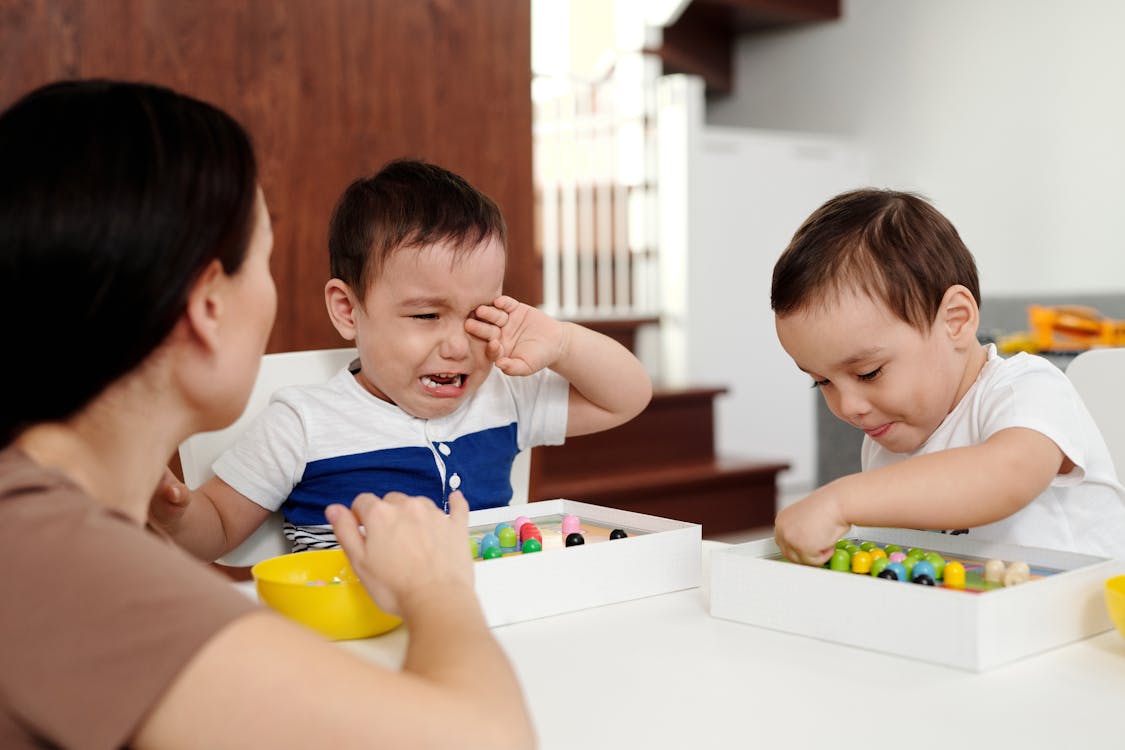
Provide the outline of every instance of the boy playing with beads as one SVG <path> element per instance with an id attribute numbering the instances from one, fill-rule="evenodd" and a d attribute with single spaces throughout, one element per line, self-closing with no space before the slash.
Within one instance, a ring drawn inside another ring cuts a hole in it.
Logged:
<path id="1" fill-rule="evenodd" d="M 324 287 L 329 318 L 342 337 L 355 342 L 359 358 L 326 384 L 285 388 L 274 394 L 266 410 L 213 466 L 215 476 L 193 492 L 169 475 L 154 499 L 152 515 L 183 546 L 202 559 L 214 560 L 239 544 L 279 507 L 285 516 L 285 532 L 295 551 L 336 546 L 323 510 L 331 503 L 348 503 L 362 491 L 380 496 L 392 491 L 429 497 L 445 507 L 451 492 L 460 491 L 474 509 L 507 505 L 513 495 L 509 478 L 516 453 L 534 446 L 560 444 L 567 437 L 613 428 L 637 415 L 651 398 L 651 384 L 643 365 L 624 347 L 600 333 L 552 317 L 501 293 L 506 261 L 506 228 L 497 205 L 459 176 L 429 163 L 401 159 L 350 185 L 336 205 L 329 232 L 331 278 Z"/>
<path id="2" fill-rule="evenodd" d="M 1125 558 L 1125 496 L 1102 436 L 1066 375 L 1044 359 L 1023 353 L 1005 359 L 977 340 L 980 298 L 975 262 L 951 223 L 928 203 L 913 194 L 882 190 L 857 190 L 830 199 L 804 222 L 774 267 L 771 298 L 779 342 L 800 369 L 810 376 L 835 416 L 864 431 L 861 473 L 836 479 L 778 513 L 774 538 L 789 560 L 821 565 L 852 525 L 958 531 L 979 539 Z"/>

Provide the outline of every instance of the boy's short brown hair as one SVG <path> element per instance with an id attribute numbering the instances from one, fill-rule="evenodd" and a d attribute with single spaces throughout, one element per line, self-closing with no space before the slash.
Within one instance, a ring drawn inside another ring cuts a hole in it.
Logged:
<path id="1" fill-rule="evenodd" d="M 975 261 L 950 221 L 919 195 L 889 190 L 861 189 L 841 194 L 824 203 L 802 224 L 775 265 L 772 278 L 771 307 L 778 316 L 799 312 L 847 290 L 860 291 L 885 304 L 893 314 L 925 334 L 936 318 L 943 295 L 952 285 L 965 285 L 980 306 L 979 282 Z"/>
<path id="2" fill-rule="evenodd" d="M 497 204 L 461 177 L 443 168 L 419 160 L 399 159 L 387 163 L 375 175 L 355 180 L 344 192 L 335 207 L 329 229 L 330 273 L 345 282 L 360 295 L 377 279 L 387 258 L 398 249 L 405 247 L 424 247 L 442 241 L 453 242 L 456 251 L 470 251 L 490 237 L 496 237 L 506 251 L 506 226 Z"/>

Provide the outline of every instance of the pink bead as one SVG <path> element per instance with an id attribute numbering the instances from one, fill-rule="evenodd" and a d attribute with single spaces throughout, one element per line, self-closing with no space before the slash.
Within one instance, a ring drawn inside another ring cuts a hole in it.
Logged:
<path id="1" fill-rule="evenodd" d="M 561 533 L 564 537 L 570 533 L 580 532 L 580 519 L 576 516 L 571 514 L 567 514 L 563 516 L 561 528 Z"/>
<path id="2" fill-rule="evenodd" d="M 513 523 L 513 527 L 519 536 L 520 529 L 523 525 L 530 522 L 530 518 L 523 516 L 518 516 Z"/>
<path id="3" fill-rule="evenodd" d="M 901 562 L 906 559 L 906 554 L 900 551 L 892 552 L 888 557 L 889 562 Z"/>

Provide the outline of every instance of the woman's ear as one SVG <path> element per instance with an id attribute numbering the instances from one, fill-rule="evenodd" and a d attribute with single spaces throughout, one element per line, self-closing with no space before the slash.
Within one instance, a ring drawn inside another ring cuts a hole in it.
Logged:
<path id="1" fill-rule="evenodd" d="M 357 330 L 356 321 L 356 312 L 359 302 L 348 284 L 337 278 L 332 278 L 325 285 L 325 300 L 328 314 L 333 325 L 344 340 L 352 341 L 356 339 Z"/>
<path id="2" fill-rule="evenodd" d="M 944 293 L 939 314 L 943 326 L 950 338 L 959 344 L 976 343 L 979 324 L 979 308 L 975 298 L 968 288 L 962 285 L 953 285 Z"/>
<path id="3" fill-rule="evenodd" d="M 224 312 L 222 281 L 226 278 L 220 261 L 216 259 L 209 263 L 190 289 L 184 317 L 185 326 L 191 338 L 212 352 L 218 347 L 220 329 Z"/>

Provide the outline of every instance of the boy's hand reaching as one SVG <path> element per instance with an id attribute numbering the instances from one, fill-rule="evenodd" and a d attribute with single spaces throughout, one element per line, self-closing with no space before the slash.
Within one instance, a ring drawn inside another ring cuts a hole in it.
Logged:
<path id="1" fill-rule="evenodd" d="M 821 488 L 778 513 L 775 522 L 775 541 L 783 554 L 792 561 L 804 564 L 821 565 L 831 557 L 836 542 L 850 531 L 851 524 L 845 520 L 839 506 L 838 498 L 829 485 Z"/>
<path id="2" fill-rule="evenodd" d="M 182 518 L 191 500 L 190 492 L 185 484 L 179 481 L 173 473 L 166 467 L 163 475 L 150 501 L 149 512 L 149 520 L 152 525 L 164 529 L 170 529 Z"/>
<path id="3" fill-rule="evenodd" d="M 567 326 L 538 309 L 507 296 L 500 296 L 489 305 L 481 305 L 474 311 L 477 318 L 467 320 L 465 326 L 468 333 L 487 342 L 487 355 L 506 374 L 514 376 L 526 376 L 553 365 L 565 355 L 569 341 Z"/>
<path id="4" fill-rule="evenodd" d="M 350 510 L 342 505 L 328 506 L 326 515 L 355 572 L 379 607 L 388 613 L 407 614 L 413 607 L 424 606 L 424 598 L 432 596 L 444 596 L 450 587 L 471 590 L 473 585 L 472 559 L 469 552 L 468 504 L 460 491 L 449 495 L 449 516 L 444 513 L 427 497 L 408 497 L 401 493 L 389 493 L 381 500 L 369 492 L 357 496 Z"/>

